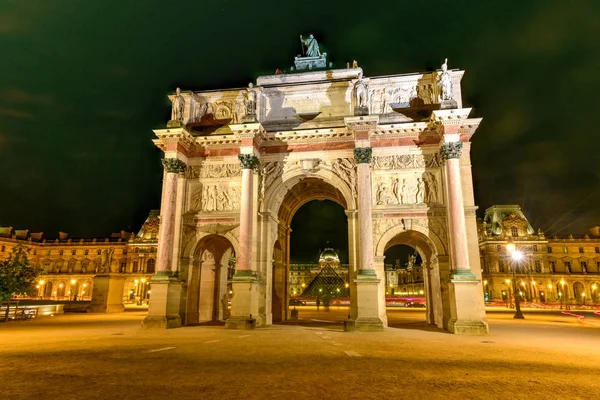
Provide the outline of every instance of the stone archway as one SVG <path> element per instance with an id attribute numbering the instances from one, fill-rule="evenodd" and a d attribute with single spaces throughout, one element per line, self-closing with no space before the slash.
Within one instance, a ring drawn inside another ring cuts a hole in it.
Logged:
<path id="1" fill-rule="evenodd" d="M 409 230 L 405 230 L 403 226 L 395 226 L 382 235 L 376 247 L 376 269 L 378 274 L 384 274 L 384 254 L 386 250 L 396 245 L 407 245 L 415 249 L 419 254 L 422 261 L 426 303 L 426 321 L 444 330 L 450 317 L 448 307 L 448 299 L 444 299 L 442 295 L 442 277 L 448 277 L 449 271 L 448 257 L 444 255 L 442 243 L 436 238 L 431 238 L 422 227 L 416 226 Z M 385 318 L 385 287 L 380 288 L 382 298 L 380 314 Z"/>
<path id="2" fill-rule="evenodd" d="M 296 212 L 305 204 L 314 200 L 330 200 L 340 205 L 344 210 L 348 210 L 348 204 L 354 204 L 352 197 L 348 198 L 348 193 L 344 193 L 344 190 L 340 190 L 340 183 L 323 175 L 314 174 L 310 176 L 295 175 L 280 185 L 280 190 L 285 190 L 284 195 L 272 199 L 272 205 L 277 213 L 277 223 L 275 227 L 275 241 L 272 252 L 273 267 L 271 275 L 271 288 L 272 292 L 271 301 L 272 322 L 279 322 L 288 319 L 289 290 L 287 290 L 290 270 L 290 246 L 291 222 Z M 354 263 L 351 249 L 349 249 L 351 270 Z M 347 234 L 352 235 L 354 231 L 349 230 Z"/>
<path id="3" fill-rule="evenodd" d="M 228 273 L 230 261 L 235 255 L 233 245 L 226 237 L 215 234 L 210 234 L 200 239 L 197 244 L 190 259 L 188 274 L 187 299 L 185 321 L 186 325 L 204 322 L 224 320 L 227 316 L 228 304 Z"/>

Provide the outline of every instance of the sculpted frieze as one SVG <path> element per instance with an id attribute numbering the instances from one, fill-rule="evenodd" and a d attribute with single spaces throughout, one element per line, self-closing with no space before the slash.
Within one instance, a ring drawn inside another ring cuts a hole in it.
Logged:
<path id="1" fill-rule="evenodd" d="M 234 164 L 206 164 L 201 166 L 197 165 L 193 166 L 189 166 L 186 171 L 186 176 L 188 179 L 207 178 L 228 178 L 241 176 L 241 170 L 239 162 Z"/>
<path id="2" fill-rule="evenodd" d="M 373 157 L 373 161 L 374 169 L 379 170 L 405 169 L 416 168 L 436 168 L 440 166 L 440 157 L 439 153 L 430 153 L 426 154 L 408 154 L 402 155 L 380 156 Z"/>

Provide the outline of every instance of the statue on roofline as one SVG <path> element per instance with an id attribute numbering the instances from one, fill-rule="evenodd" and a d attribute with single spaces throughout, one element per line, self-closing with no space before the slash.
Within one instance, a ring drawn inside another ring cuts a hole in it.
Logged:
<path id="1" fill-rule="evenodd" d="M 300 35 L 300 40 L 302 44 L 304 55 L 307 57 L 320 57 L 321 55 L 320 49 L 317 41 L 311 33 L 308 38 L 304 39 L 302 35 Z"/>

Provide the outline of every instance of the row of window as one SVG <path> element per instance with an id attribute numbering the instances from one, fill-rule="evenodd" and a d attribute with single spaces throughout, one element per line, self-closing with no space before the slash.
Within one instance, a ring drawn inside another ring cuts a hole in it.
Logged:
<path id="1" fill-rule="evenodd" d="M 600 254 L 600 246 L 595 246 L 594 250 L 596 254 Z M 503 246 L 501 245 L 497 245 L 495 249 L 499 252 L 503 250 Z M 533 249 L 534 253 L 539 251 L 539 246 L 537 245 L 533 245 Z M 547 247 L 547 252 L 549 253 L 553 253 L 553 248 L 550 246 Z M 585 251 L 584 247 L 579 247 L 578 250 L 579 253 L 584 253 Z M 568 249 L 565 245 L 562 249 L 563 253 L 568 253 Z"/>
<path id="2" fill-rule="evenodd" d="M 505 268 L 505 260 L 498 260 L 498 271 L 502 273 L 510 271 Z M 534 271 L 538 273 L 542 272 L 541 261 L 539 260 L 534 260 Z M 588 261 L 581 261 L 579 262 L 581 269 L 581 271 L 585 273 L 590 272 L 588 269 Z M 551 273 L 556 273 L 556 261 L 552 260 L 548 260 L 548 264 Z M 525 272 L 531 268 L 524 264 L 516 265 L 516 271 L 521 272 Z M 571 261 L 564 261 L 565 270 L 568 274 L 572 272 L 572 266 Z M 600 272 L 600 261 L 596 261 L 596 268 L 597 272 Z"/>

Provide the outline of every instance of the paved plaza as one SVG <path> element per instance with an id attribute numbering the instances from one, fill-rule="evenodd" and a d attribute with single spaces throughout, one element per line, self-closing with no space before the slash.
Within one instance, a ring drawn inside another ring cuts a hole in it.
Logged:
<path id="1" fill-rule="evenodd" d="M 0 325 L 0 375 L 2 379 L 2 399 L 238 399 L 395 399 L 502 398 L 594 399 L 600 397 L 600 326 L 580 323 L 575 317 L 552 314 L 532 314 L 524 321 L 514 321 L 509 313 L 488 313 L 492 334 L 484 337 L 457 336 L 430 329 L 423 321 L 423 310 L 389 310 L 390 328 L 380 333 L 343 333 L 341 323 L 345 310 L 332 308 L 329 312 L 308 307 L 300 309 L 301 321 L 249 331 L 227 330 L 220 326 L 194 326 L 158 332 L 144 332 L 139 329 L 145 313 L 139 311 L 108 315 L 98 314 L 71 314 Z M 586 318 L 596 324 L 600 319 Z"/>

